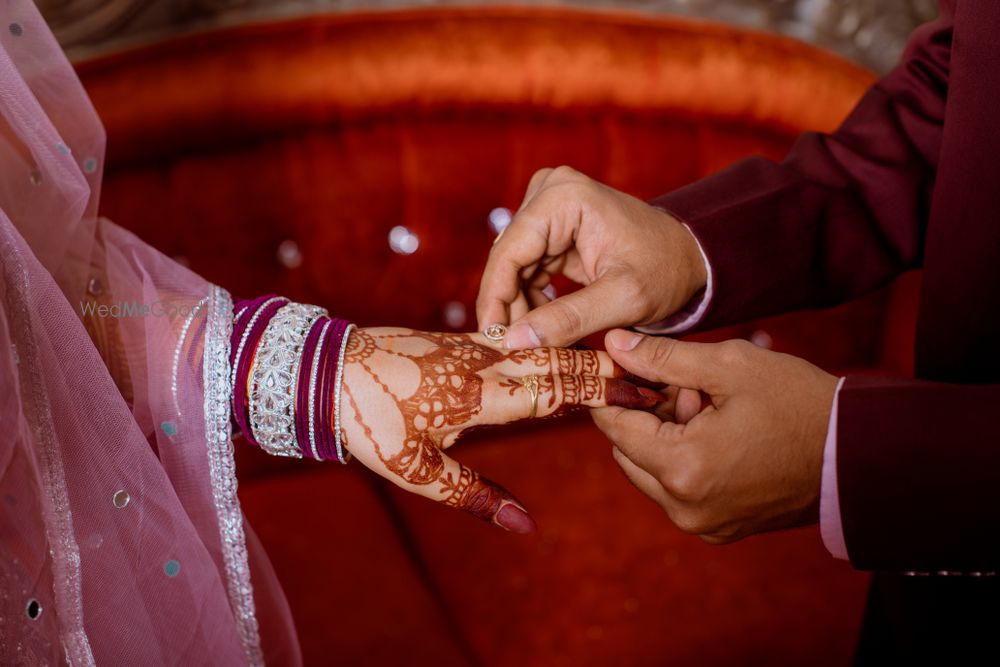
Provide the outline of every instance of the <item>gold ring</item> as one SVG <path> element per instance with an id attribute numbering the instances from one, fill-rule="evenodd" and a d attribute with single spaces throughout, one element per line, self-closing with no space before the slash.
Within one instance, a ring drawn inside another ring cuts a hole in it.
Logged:
<path id="1" fill-rule="evenodd" d="M 539 384 L 538 377 L 534 375 L 527 375 L 519 380 L 528 392 L 531 399 L 531 408 L 528 419 L 532 419 L 535 418 L 537 414 L 539 390 Z"/>
<path id="2" fill-rule="evenodd" d="M 486 327 L 483 333 L 486 338 L 494 342 L 499 342 L 503 340 L 507 332 L 506 325 L 495 323 Z"/>

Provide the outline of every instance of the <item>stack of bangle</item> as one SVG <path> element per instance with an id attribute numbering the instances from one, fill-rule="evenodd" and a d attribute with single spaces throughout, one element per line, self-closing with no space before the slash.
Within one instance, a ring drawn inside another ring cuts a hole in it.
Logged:
<path id="1" fill-rule="evenodd" d="M 240 301 L 234 304 L 234 324 L 231 342 L 231 376 L 234 420 L 248 441 L 275 455 L 347 462 L 351 457 L 344 449 L 341 436 L 340 396 L 343 379 L 343 360 L 350 333 L 354 325 L 342 319 L 330 318 L 325 310 L 316 306 L 296 303 L 274 295 L 266 295 L 255 299 Z"/>

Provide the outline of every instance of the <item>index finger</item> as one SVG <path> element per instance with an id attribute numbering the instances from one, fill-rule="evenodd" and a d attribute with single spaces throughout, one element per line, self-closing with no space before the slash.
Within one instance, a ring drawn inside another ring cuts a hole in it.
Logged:
<path id="1" fill-rule="evenodd" d="M 629 460 L 658 479 L 664 471 L 676 444 L 679 443 L 686 426 L 664 421 L 655 415 L 647 412 L 616 407 L 608 407 L 591 410 L 591 416 L 598 427 Z"/>
<path id="2" fill-rule="evenodd" d="M 480 330 L 493 323 L 509 324 L 509 309 L 521 292 L 521 271 L 541 261 L 548 250 L 548 236 L 544 231 L 534 228 L 533 224 L 518 213 L 492 248 L 482 277 L 476 307 Z"/>

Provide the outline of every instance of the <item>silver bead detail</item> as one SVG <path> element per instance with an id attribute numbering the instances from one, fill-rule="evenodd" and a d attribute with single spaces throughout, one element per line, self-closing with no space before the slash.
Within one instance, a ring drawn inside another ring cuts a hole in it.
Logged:
<path id="1" fill-rule="evenodd" d="M 338 459 L 341 463 L 347 463 L 351 457 L 349 453 L 345 455 L 341 435 L 341 396 L 343 383 L 345 354 L 351 332 L 356 328 L 354 324 L 349 324 L 345 330 L 338 356 L 338 365 L 335 379 L 334 394 L 334 416 L 335 442 Z"/>
<path id="2" fill-rule="evenodd" d="M 125 508 L 129 503 L 131 499 L 130 493 L 123 489 L 115 492 L 112 499 L 114 507 L 120 509 Z"/>

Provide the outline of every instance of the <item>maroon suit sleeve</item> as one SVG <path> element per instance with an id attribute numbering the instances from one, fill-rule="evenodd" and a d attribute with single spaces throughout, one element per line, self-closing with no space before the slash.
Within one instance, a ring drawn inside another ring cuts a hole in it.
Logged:
<path id="1" fill-rule="evenodd" d="M 709 328 L 796 309 L 844 302 L 880 286 L 902 271 L 920 266 L 940 147 L 948 86 L 952 24 L 949 16 L 920 30 L 910 42 L 901 65 L 871 88 L 838 130 L 831 134 L 804 134 L 781 164 L 756 157 L 654 201 L 690 226 L 708 257 L 714 281 L 713 298 L 697 328 Z M 1000 430 L 1000 385 L 955 385 L 920 381 L 849 378 L 839 394 L 837 468 L 842 525 L 850 559 L 857 568 L 927 572 L 996 571 L 1000 565 L 1000 504 L 997 500 Z"/>
<path id="2" fill-rule="evenodd" d="M 996 571 L 1000 566 L 1000 505 L 997 501 L 1000 466 L 998 458 L 1000 385 L 955 385 L 909 380 L 891 380 L 849 377 L 839 395 L 837 470 L 843 532 L 853 566 L 862 569 L 940 572 Z"/>
<path id="3" fill-rule="evenodd" d="M 715 175 L 652 201 L 689 225 L 709 259 L 714 281 L 714 297 L 697 328 L 705 329 L 802 308 L 832 305 L 858 296 L 883 285 L 900 272 L 919 266 L 941 138 L 947 89 L 952 28 L 950 17 L 922 27 L 910 42 L 901 64 L 868 91 L 840 128 L 830 135 L 809 133 L 802 135 L 784 161 L 778 164 L 762 158 L 749 158 Z"/>

